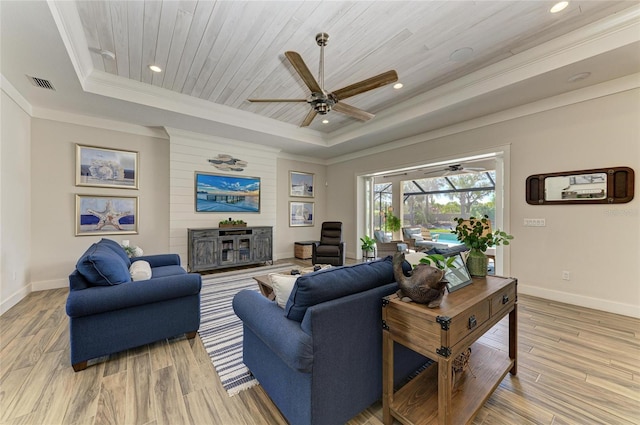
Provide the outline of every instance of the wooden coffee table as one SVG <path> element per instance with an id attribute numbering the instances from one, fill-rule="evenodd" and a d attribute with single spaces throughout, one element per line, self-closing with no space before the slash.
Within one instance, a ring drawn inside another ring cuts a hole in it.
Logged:
<path id="1" fill-rule="evenodd" d="M 270 300 L 275 300 L 275 295 L 268 275 L 259 275 L 252 278 L 257 281 L 261 293 Z"/>
<path id="2" fill-rule="evenodd" d="M 275 300 L 275 295 L 268 275 L 259 275 L 252 278 L 257 281 L 261 293 L 266 297 L 271 300 Z M 314 271 L 313 266 L 299 269 L 299 270 L 303 275 Z M 325 264 L 320 264 L 316 265 L 319 266 L 323 269 L 332 267 L 331 265 Z M 284 272 L 280 273 L 284 275 L 288 275 L 291 273 Z"/>

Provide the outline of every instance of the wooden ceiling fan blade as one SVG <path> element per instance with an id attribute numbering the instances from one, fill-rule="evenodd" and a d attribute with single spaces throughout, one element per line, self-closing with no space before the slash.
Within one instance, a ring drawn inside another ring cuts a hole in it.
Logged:
<path id="1" fill-rule="evenodd" d="M 339 100 L 345 99 L 352 96 L 390 84 L 399 80 L 395 70 L 391 70 L 373 77 L 345 87 L 335 91 L 332 94 Z"/>
<path id="2" fill-rule="evenodd" d="M 305 99 L 246 99 L 250 102 L 307 102 L 307 100 Z"/>
<path id="3" fill-rule="evenodd" d="M 300 126 L 301 127 L 305 127 L 309 126 L 315 117 L 316 117 L 317 113 L 315 110 L 311 108 Z"/>
<path id="4" fill-rule="evenodd" d="M 340 102 L 341 103 L 337 103 L 333 106 L 333 110 L 363 121 L 367 121 L 375 117 L 375 115 L 360 109 L 344 103 Z"/>
<path id="5" fill-rule="evenodd" d="M 322 89 L 300 55 L 296 52 L 290 51 L 286 51 L 285 55 L 304 82 L 310 90 L 314 93 L 322 93 Z"/>

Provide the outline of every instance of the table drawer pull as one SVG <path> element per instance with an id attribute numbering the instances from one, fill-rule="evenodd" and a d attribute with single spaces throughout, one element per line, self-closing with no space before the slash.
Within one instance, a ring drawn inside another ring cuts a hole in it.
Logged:
<path id="1" fill-rule="evenodd" d="M 477 327 L 477 321 L 475 315 L 473 315 L 469 318 L 468 325 L 469 329 L 473 329 L 476 325 Z"/>
<path id="2" fill-rule="evenodd" d="M 503 295 L 502 299 L 502 303 L 503 305 L 508 303 L 509 301 L 509 296 L 507 295 Z"/>

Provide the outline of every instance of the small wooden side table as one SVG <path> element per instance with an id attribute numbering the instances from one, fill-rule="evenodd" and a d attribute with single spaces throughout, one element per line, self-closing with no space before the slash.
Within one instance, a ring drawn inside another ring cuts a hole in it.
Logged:
<path id="1" fill-rule="evenodd" d="M 517 279 L 493 276 L 474 278 L 472 284 L 455 292 L 446 294 L 440 306 L 432 309 L 423 304 L 403 302 L 394 295 L 386 297 L 383 302 L 383 424 L 390 425 L 394 417 L 404 424 L 447 425 L 469 423 L 509 371 L 514 376 L 517 372 Z M 393 390 L 393 349 L 395 341 L 434 360 L 432 365 L 397 391 Z M 477 341 L 481 336 L 507 315 L 509 316 L 509 332 L 508 353 L 487 346 Z M 469 366 L 475 377 L 467 371 L 457 382 L 453 383 L 452 362 L 469 347 L 473 348 Z"/>
<path id="2" fill-rule="evenodd" d="M 294 243 L 294 254 L 295 258 L 306 260 L 312 258 L 312 245 L 318 241 L 298 241 Z"/>

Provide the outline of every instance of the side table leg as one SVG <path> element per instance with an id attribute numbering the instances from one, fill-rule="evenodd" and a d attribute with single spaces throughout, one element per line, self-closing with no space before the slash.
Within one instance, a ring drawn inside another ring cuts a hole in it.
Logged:
<path id="1" fill-rule="evenodd" d="M 437 365 L 438 369 L 438 425 L 450 425 L 452 422 L 452 413 L 451 409 L 452 399 L 452 358 L 439 357 Z"/>
<path id="2" fill-rule="evenodd" d="M 382 346 L 383 362 L 382 380 L 383 384 L 383 395 L 382 399 L 383 413 L 383 425 L 392 425 L 393 419 L 391 415 L 390 406 L 393 400 L 393 385 L 394 377 L 393 379 L 394 371 L 393 367 L 394 361 L 394 352 L 393 347 L 394 343 L 393 339 L 389 336 L 389 331 L 383 330 Z"/>
<path id="3" fill-rule="evenodd" d="M 516 302 L 513 310 L 509 314 L 509 356 L 513 361 L 513 365 L 510 371 L 511 375 L 517 375 L 517 347 L 518 343 L 517 338 L 517 308 L 518 306 Z"/>

